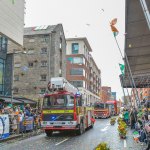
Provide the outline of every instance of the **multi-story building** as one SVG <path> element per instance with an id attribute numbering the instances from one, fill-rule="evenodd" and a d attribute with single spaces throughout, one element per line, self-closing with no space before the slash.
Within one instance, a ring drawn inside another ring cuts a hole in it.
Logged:
<path id="1" fill-rule="evenodd" d="M 13 3 L 14 2 L 10 1 L 1 0 L 0 3 L 0 11 L 1 9 L 0 18 L 0 60 L 0 96 L 12 95 L 12 78 L 13 68 L 12 63 L 13 65 L 13 55 L 11 54 L 7 54 L 8 50 L 8 46 L 9 40 L 10 40 L 17 44 L 22 45 L 23 41 L 23 36 L 24 18 L 24 6 L 25 2 L 24 0 L 20 0 Z"/>
<path id="2" fill-rule="evenodd" d="M 145 100 L 149 100 L 150 96 L 150 88 L 137 88 L 137 93 L 140 100 L 141 101 Z M 135 98 L 134 93 L 136 93 L 136 90 L 132 90 L 131 92 L 133 101 L 135 101 Z"/>
<path id="3" fill-rule="evenodd" d="M 103 102 L 105 102 L 111 99 L 111 87 L 106 86 L 102 86 L 101 89 L 100 94 L 101 92 L 101 98 Z"/>
<path id="4" fill-rule="evenodd" d="M 76 87 L 78 87 L 81 92 L 82 93 L 83 93 L 86 99 L 86 103 L 88 104 L 93 103 L 96 101 L 100 100 L 99 95 L 99 91 L 101 84 L 101 72 L 99 68 L 97 66 L 91 54 L 90 54 L 92 51 L 92 49 L 87 39 L 88 38 L 82 37 L 84 38 L 70 38 L 66 40 L 67 42 L 67 48 L 66 52 L 67 56 L 67 70 L 66 77 L 67 75 L 67 80 Z"/>
<path id="5" fill-rule="evenodd" d="M 28 98 L 37 99 L 39 96 L 39 94 L 43 94 L 46 90 L 48 81 L 49 81 L 51 77 L 56 77 L 61 76 L 65 78 L 66 78 L 66 42 L 62 25 L 58 23 L 58 25 L 47 26 L 33 27 L 25 28 L 24 31 L 24 45 L 26 53 L 27 54 L 20 53 L 18 48 L 13 45 L 10 45 L 9 50 L 15 52 L 14 57 L 14 84 L 13 82 L 14 95 L 18 95 L 23 96 Z"/>
<path id="6" fill-rule="evenodd" d="M 8 57 L 7 52 L 7 45 L 8 41 L 6 37 L 2 36 L 0 36 L 0 95 L 5 95 L 6 81 L 8 81 L 8 79 L 6 77 L 6 69 L 8 65 L 6 64 L 8 64 L 7 61 L 7 55 Z M 6 87 L 9 87 L 10 88 L 9 91 L 11 88 L 11 81 L 10 84 Z M 10 75 L 10 79 L 9 81 L 11 80 L 11 76 Z"/>

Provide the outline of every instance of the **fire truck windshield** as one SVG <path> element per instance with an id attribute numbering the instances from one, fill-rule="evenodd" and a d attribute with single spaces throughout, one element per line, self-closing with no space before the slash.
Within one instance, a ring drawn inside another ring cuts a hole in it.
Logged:
<path id="1" fill-rule="evenodd" d="M 53 96 L 48 96 L 44 98 L 43 103 L 43 108 L 47 108 L 62 107 L 73 107 L 74 105 L 74 97 L 70 95 L 51 95 Z"/>
<path id="2" fill-rule="evenodd" d="M 95 103 L 94 106 L 95 109 L 104 109 L 105 108 L 105 104 L 103 103 Z"/>

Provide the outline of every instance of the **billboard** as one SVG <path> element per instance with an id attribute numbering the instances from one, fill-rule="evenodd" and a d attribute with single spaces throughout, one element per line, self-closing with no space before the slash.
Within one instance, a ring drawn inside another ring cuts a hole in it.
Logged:
<path id="1" fill-rule="evenodd" d="M 23 37 L 24 19 L 24 5 L 25 1 L 23 0 L 0 0 L 0 34 L 4 35 L 17 44 L 22 45 L 23 45 Z"/>

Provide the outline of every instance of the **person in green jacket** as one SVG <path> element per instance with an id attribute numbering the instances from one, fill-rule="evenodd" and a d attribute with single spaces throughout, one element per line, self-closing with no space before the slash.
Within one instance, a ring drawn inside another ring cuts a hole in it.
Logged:
<path id="1" fill-rule="evenodd" d="M 123 117 L 126 124 L 128 125 L 129 121 L 129 111 L 126 109 L 123 114 Z"/>

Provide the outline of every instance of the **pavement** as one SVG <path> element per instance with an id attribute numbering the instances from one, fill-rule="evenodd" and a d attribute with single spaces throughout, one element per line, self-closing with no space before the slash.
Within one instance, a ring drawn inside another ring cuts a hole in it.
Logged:
<path id="1" fill-rule="evenodd" d="M 131 131 L 128 127 L 128 131 L 127 138 L 125 139 L 121 139 L 118 135 L 117 127 L 117 123 L 113 126 L 112 127 L 109 123 L 110 119 L 97 119 L 94 128 L 88 130 L 83 134 L 79 136 L 75 135 L 75 134 L 70 132 L 66 133 L 61 132 L 63 133 L 56 132 L 51 136 L 53 137 L 47 137 L 44 133 L 37 136 L 32 136 L 25 139 L 16 140 L 0 143 L 0 150 L 94 150 L 95 147 L 101 142 L 105 142 L 109 145 L 111 150 L 145 150 L 145 146 L 140 145 L 140 143 L 135 143 L 133 139 L 132 132 L 134 131 Z"/>

